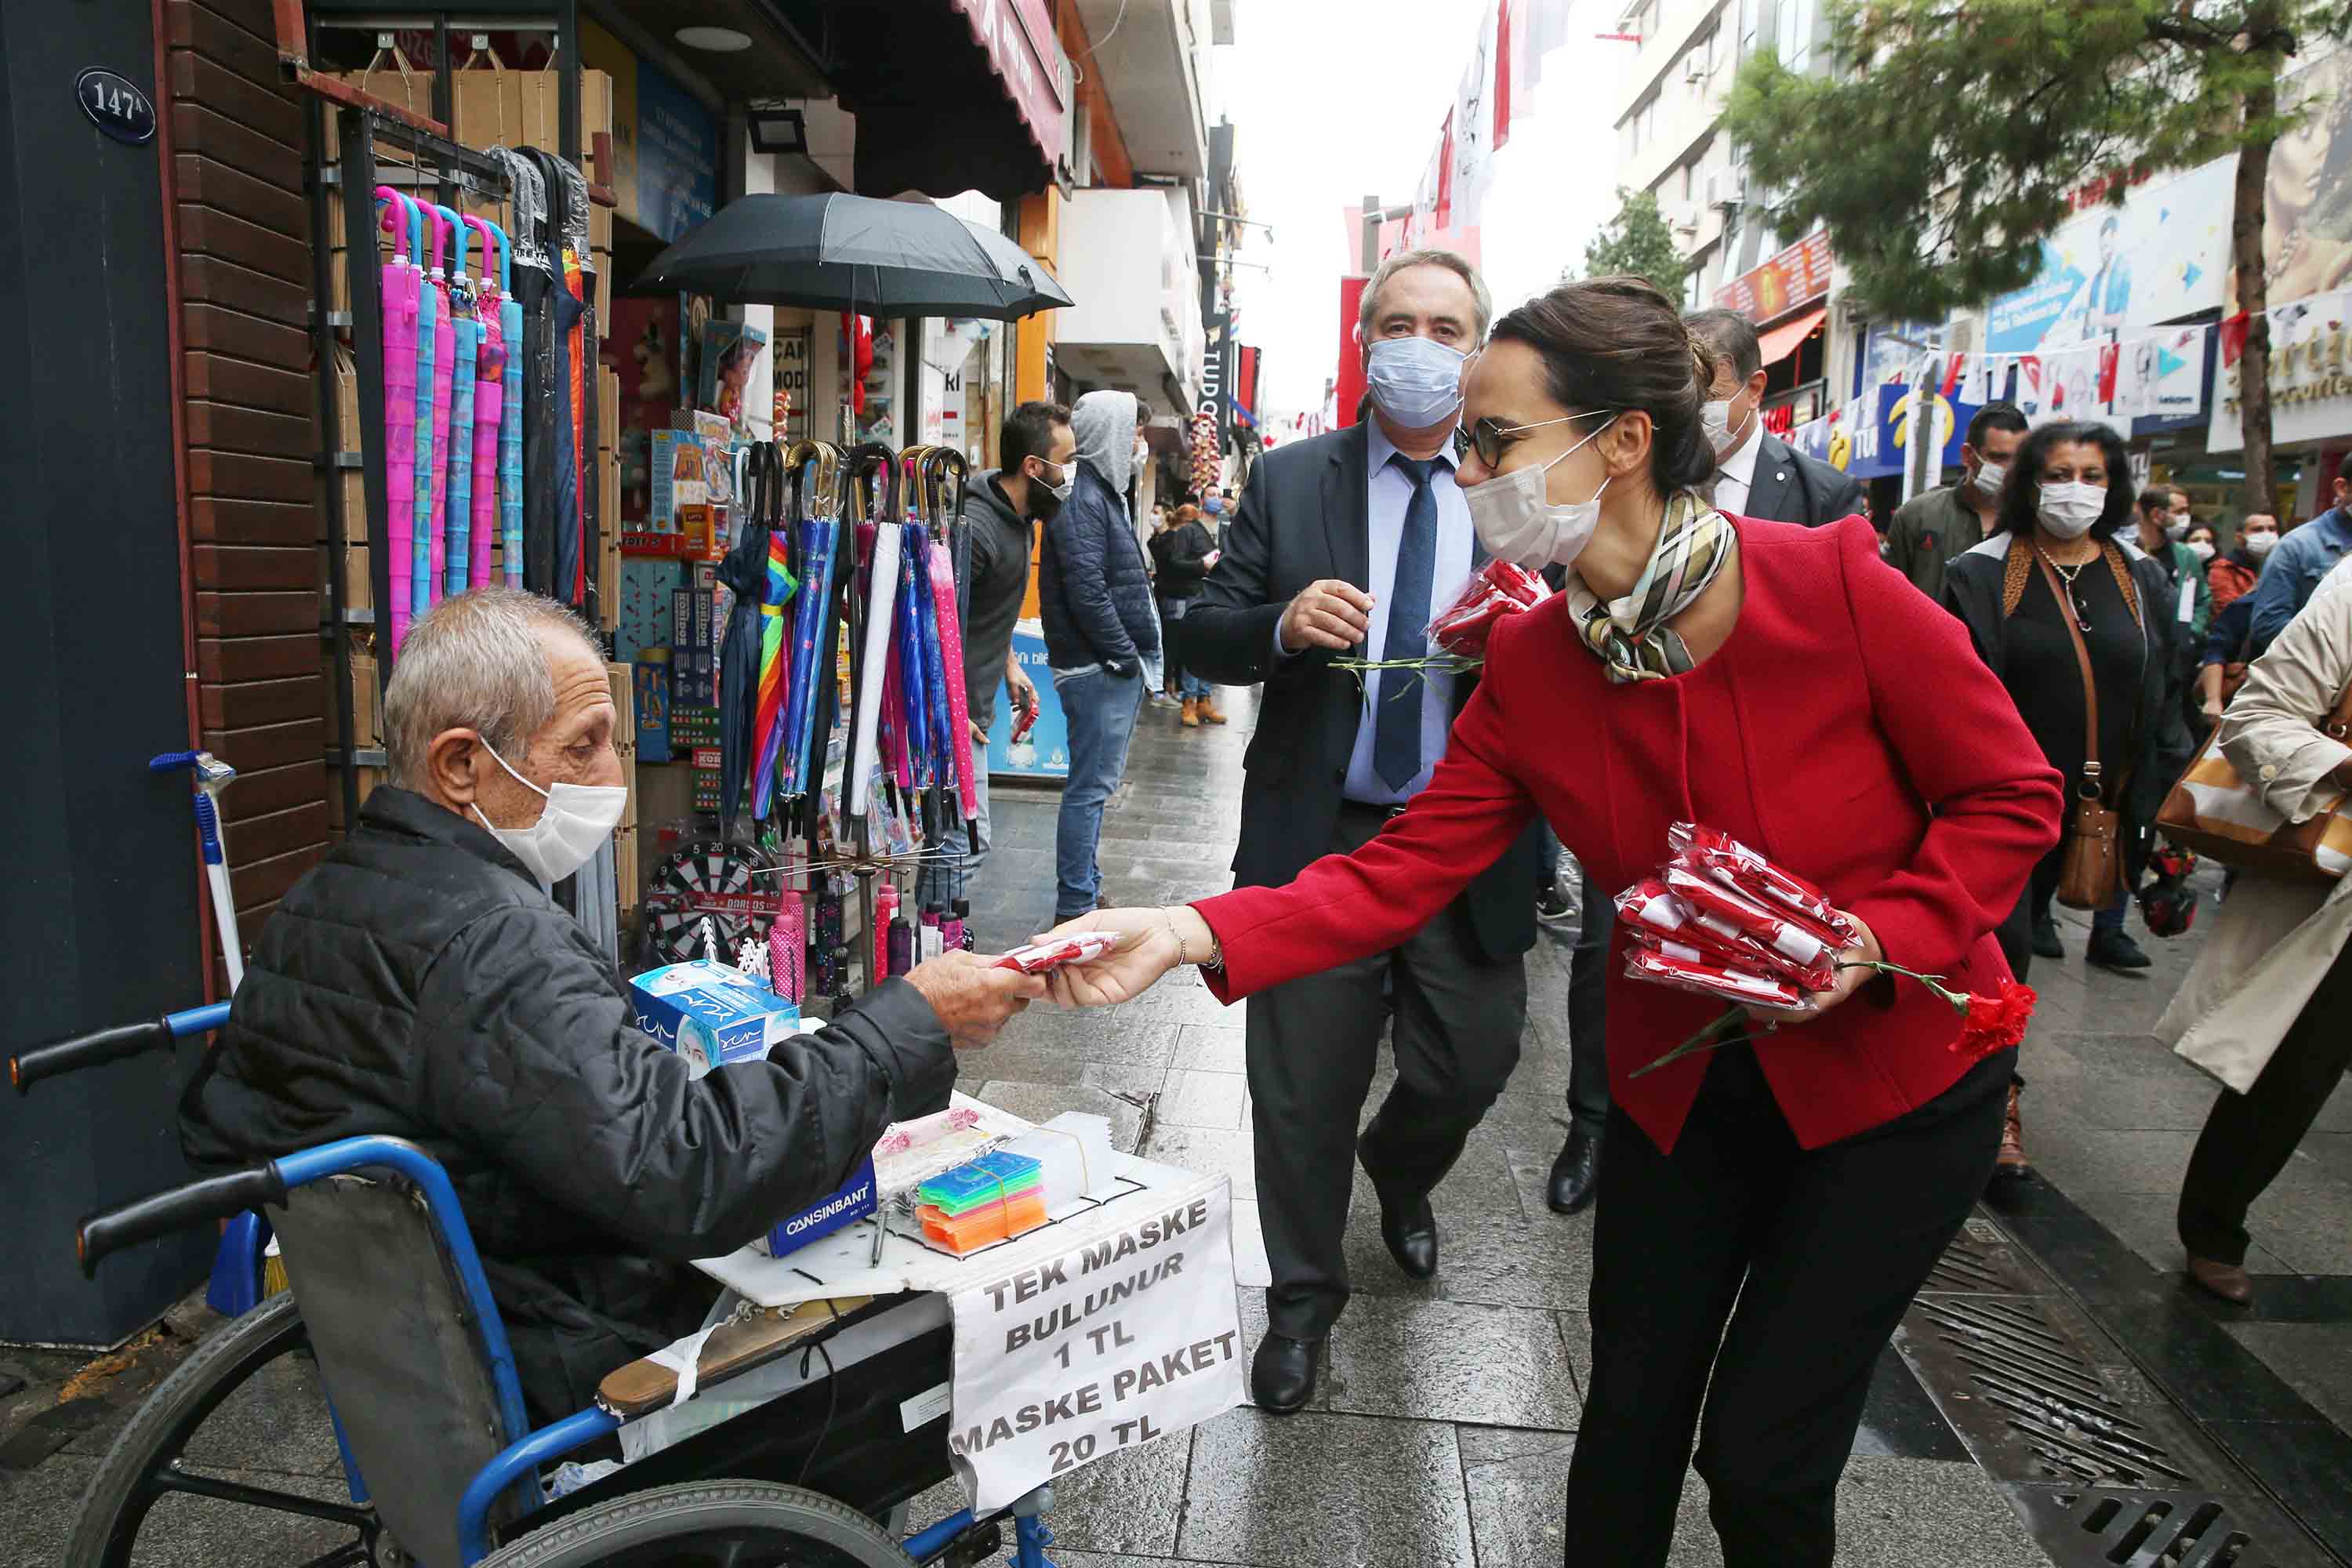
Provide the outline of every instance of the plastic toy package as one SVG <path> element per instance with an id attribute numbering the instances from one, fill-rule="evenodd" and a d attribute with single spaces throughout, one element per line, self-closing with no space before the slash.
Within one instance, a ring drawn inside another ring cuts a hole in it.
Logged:
<path id="1" fill-rule="evenodd" d="M 1526 612 L 1549 596 L 1550 590 L 1539 576 L 1507 561 L 1493 560 L 1472 574 L 1442 611 L 1433 616 L 1427 625 L 1430 642 L 1458 658 L 1475 660 L 1484 658 L 1487 638 L 1495 624 L 1504 616 Z"/>
<path id="2" fill-rule="evenodd" d="M 1739 889 L 1763 903 L 1807 922 L 1832 951 L 1859 943 L 1861 931 L 1818 887 L 1780 867 L 1762 855 L 1717 830 L 1699 824 L 1675 823 L 1668 830 L 1669 846 L 1678 862 Z"/>

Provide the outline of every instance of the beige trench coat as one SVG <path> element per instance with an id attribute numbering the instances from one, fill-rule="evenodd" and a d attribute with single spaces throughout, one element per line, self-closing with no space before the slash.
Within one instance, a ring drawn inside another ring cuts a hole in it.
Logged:
<path id="1" fill-rule="evenodd" d="M 2240 1093 L 2251 1087 L 2352 933 L 2352 877 L 2329 884 L 2241 874 L 2223 906 L 2215 930 L 2156 1029 L 2158 1039 Z M 2315 727 L 2352 679 L 2352 578 L 2338 571 L 2252 668 L 2221 724 L 2221 748 L 2242 777 L 2255 784 L 2264 804 L 2292 820 L 2305 820 L 2342 793 L 2330 777 L 2352 752 Z"/>

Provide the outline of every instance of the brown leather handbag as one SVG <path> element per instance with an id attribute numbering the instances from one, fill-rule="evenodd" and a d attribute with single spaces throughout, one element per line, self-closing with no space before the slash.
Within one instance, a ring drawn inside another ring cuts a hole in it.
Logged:
<path id="1" fill-rule="evenodd" d="M 2086 730 L 2085 758 L 2081 777 L 2072 784 L 2062 841 L 2062 872 L 2054 897 L 2059 903 L 2074 910 L 2097 910 L 2112 903 L 2124 886 L 2119 813 L 2107 805 L 2103 766 L 2098 756 L 2098 698 L 2088 650 L 2068 591 L 2046 556 L 2037 550 L 2034 554 L 2068 631 L 2077 659 L 2084 689 Z"/>
<path id="2" fill-rule="evenodd" d="M 2269 807 L 2222 752 L 2217 731 L 2171 789 L 2158 817 L 2157 827 L 2170 841 L 2236 868 L 2299 881 L 2335 881 L 2352 865 L 2352 799 L 2341 797 L 2301 823 L 2289 822 Z M 2315 722 L 2317 731 L 2338 742 L 2352 740 L 2352 684 L 2347 684 L 2329 711 Z"/>

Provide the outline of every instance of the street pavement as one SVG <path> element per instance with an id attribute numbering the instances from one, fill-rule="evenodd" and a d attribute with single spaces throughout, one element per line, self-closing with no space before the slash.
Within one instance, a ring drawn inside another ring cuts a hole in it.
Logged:
<path id="1" fill-rule="evenodd" d="M 1225 1563 L 1264 1568 L 1554 1568 L 1573 1535 L 1563 1490 L 1589 1370 L 1590 1215 L 1562 1219 L 1543 1205 L 1543 1183 L 1564 1128 L 1566 947 L 1548 938 L 1530 957 L 1530 1014 L 1519 1070 L 1433 1201 L 1444 1242 L 1440 1276 L 1410 1282 L 1386 1258 L 1369 1187 L 1359 1182 L 1347 1248 L 1359 1295 L 1331 1334 L 1328 1366 L 1312 1409 L 1284 1419 L 1245 1409 L 1065 1478 L 1051 1521 L 1064 1568 Z M 2252 1219 L 2262 1301 L 2249 1313 L 2204 1303 L 2185 1287 L 2169 1219 L 2182 1166 L 2215 1088 L 2146 1037 L 2215 915 L 2209 899 L 2190 936 L 2150 946 L 2158 966 L 2141 977 L 2085 970 L 2080 921 L 2068 920 L 2070 958 L 2036 968 L 2043 1002 L 2024 1053 L 2028 1146 L 2043 1175 L 1989 1205 L 1976 1235 L 2026 1259 L 2011 1268 L 2082 1331 L 2086 1354 L 2178 1430 L 2171 1453 L 2205 1457 L 2204 1488 L 2284 1509 L 2258 1541 L 2278 1564 L 2329 1561 L 2286 1517 L 2352 1559 L 2352 1089 L 2341 1092 Z M 1123 1147 L 1233 1178 L 1244 1324 L 1255 1342 L 1267 1274 L 1257 1218 L 1239 1009 L 1223 1009 L 1188 971 L 1124 1008 L 1080 1015 L 1035 1009 L 965 1064 L 964 1087 L 1025 1117 L 1079 1108 L 1114 1116 Z M 1840 1493 L 1842 1563 L 1985 1568 L 2133 1560 L 2046 1527 L 2037 1546 L 2021 1499 L 2074 1499 L 1960 1436 L 1927 1389 L 1959 1385 L 1890 1349 Z M 1252 715 L 1249 692 L 1226 691 L 1229 727 L 1182 731 L 1172 710 L 1146 709 L 1125 784 L 1107 813 L 1099 858 L 1109 900 L 1174 902 L 1225 889 Z M 86 1357 L 0 1350 L 31 1376 L 31 1387 L 0 1402 L 0 1565 L 52 1563 L 80 1488 L 135 1398 L 212 1321 L 193 1308 L 113 1371 L 82 1380 L 63 1448 L 12 1473 L 10 1448 Z M 1050 918 L 1055 795 L 1009 785 L 995 791 L 996 851 L 971 890 L 982 949 L 1015 944 Z M 333 1489 L 332 1443 L 302 1416 L 317 1401 L 299 1367 L 240 1408 L 212 1458 L 223 1473 L 291 1489 Z M 194 1510 L 158 1542 L 156 1563 L 243 1565 L 276 1558 L 219 1512 Z M 1694 1476 L 1671 1563 L 1720 1563 Z M 944 1491 L 917 1503 L 918 1523 L 956 1506 Z"/>

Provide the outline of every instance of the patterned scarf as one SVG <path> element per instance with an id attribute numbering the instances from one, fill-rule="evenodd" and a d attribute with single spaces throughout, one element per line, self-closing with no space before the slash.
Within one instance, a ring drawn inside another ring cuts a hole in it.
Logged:
<path id="1" fill-rule="evenodd" d="M 1678 675 L 1694 668 L 1695 661 L 1682 637 L 1666 625 L 1701 595 L 1737 552 L 1737 535 L 1727 517 L 1688 489 L 1672 497 L 1652 554 L 1641 576 L 1624 597 L 1604 604 L 1571 569 L 1564 589 L 1585 645 L 1604 662 L 1610 681 L 1623 684 Z"/>

